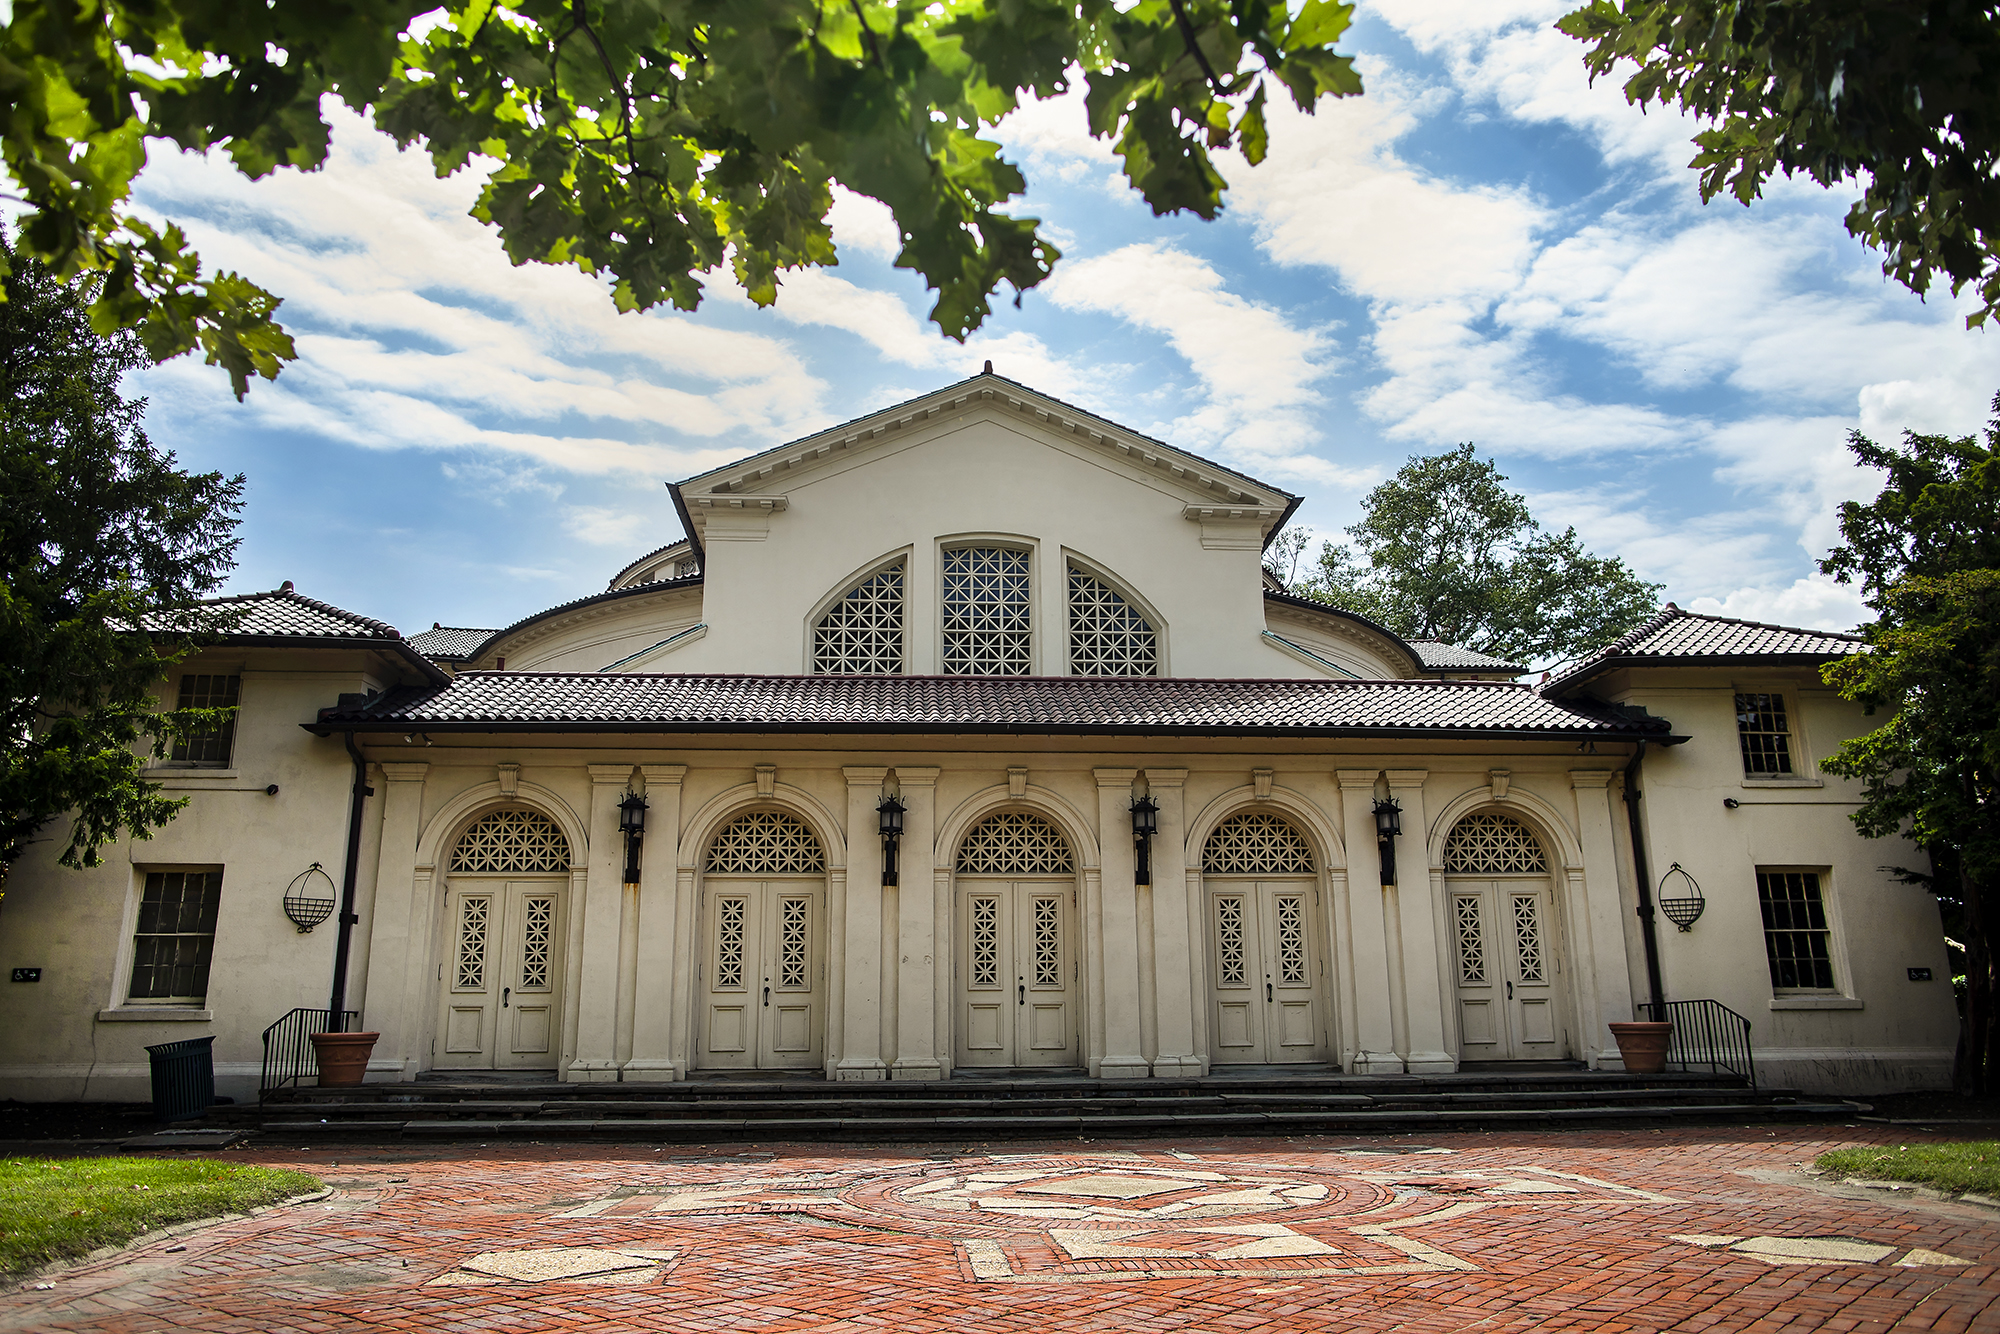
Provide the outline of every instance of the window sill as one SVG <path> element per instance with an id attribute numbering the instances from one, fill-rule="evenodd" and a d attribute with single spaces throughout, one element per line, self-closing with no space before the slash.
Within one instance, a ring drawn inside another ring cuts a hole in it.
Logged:
<path id="1" fill-rule="evenodd" d="M 98 1022 L 134 1022 L 201 1023 L 212 1022 L 213 1014 L 210 1009 L 164 1006 L 132 1006 L 100 1010 L 97 1015 Z"/>
<path id="2" fill-rule="evenodd" d="M 1825 786 L 1823 779 L 1812 777 L 1770 778 L 1757 778 L 1745 777 L 1741 782 L 1741 786 L 1746 789 L 1821 788 Z"/>
<path id="3" fill-rule="evenodd" d="M 1772 1011 L 1804 1011 L 1861 1010 L 1865 1008 L 1865 1003 L 1861 998 L 1828 995 L 1824 996 L 1799 996 L 1777 997 L 1770 1000 L 1769 1007 Z"/>

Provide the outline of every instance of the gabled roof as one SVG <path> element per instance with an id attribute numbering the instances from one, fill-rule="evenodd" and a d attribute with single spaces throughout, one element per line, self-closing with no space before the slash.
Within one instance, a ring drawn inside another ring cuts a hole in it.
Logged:
<path id="1" fill-rule="evenodd" d="M 1431 671 L 1464 670 L 1520 675 L 1528 670 L 1527 666 L 1454 645 L 1443 641 L 1418 639 L 1407 641 L 1420 658 L 1425 669 Z"/>
<path id="2" fill-rule="evenodd" d="M 498 631 L 484 628 L 448 627 L 435 624 L 432 628 L 409 637 L 409 644 L 425 657 L 435 661 L 468 661 L 475 650 Z"/>
<path id="3" fill-rule="evenodd" d="M 1278 680 L 1214 680 L 1155 678 L 674 675 L 464 672 L 445 686 L 393 691 L 364 706 L 329 710 L 311 727 L 366 731 L 715 732 L 1078 734 L 1364 737 L 1455 737 L 1463 739 L 1665 738 L 1670 723 L 1587 701 L 1557 702 L 1524 685 L 1489 682 Z"/>
<path id="4" fill-rule="evenodd" d="M 289 579 L 276 590 L 207 600 L 202 605 L 236 612 L 234 628 L 216 637 L 217 642 L 230 645 L 291 647 L 328 646 L 377 648 L 391 652 L 417 668 L 422 677 L 435 683 L 444 681 L 443 673 L 388 624 L 296 593 Z M 165 621 L 149 624 L 150 629 L 166 629 Z"/>
<path id="5" fill-rule="evenodd" d="M 1781 665 L 1808 665 L 1860 652 L 1866 643 L 1860 636 L 1847 633 L 1799 628 L 1693 613 L 1669 603 L 1656 616 L 1605 647 L 1566 668 L 1539 687 L 1550 694 L 1575 687 L 1615 667 L 1638 664 L 1702 663 L 1719 665 L 1741 662 Z"/>

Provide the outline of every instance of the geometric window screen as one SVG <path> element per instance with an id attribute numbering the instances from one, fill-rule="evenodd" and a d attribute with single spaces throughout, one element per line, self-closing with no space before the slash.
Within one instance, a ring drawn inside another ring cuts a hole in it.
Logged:
<path id="1" fill-rule="evenodd" d="M 1445 871 L 1463 874 L 1502 874 L 1547 873 L 1547 860 L 1538 839 L 1525 825 L 1505 815 L 1490 811 L 1475 813 L 1460 821 L 1447 839 L 1444 856 Z"/>
<path id="2" fill-rule="evenodd" d="M 571 865 L 569 844 L 559 827 L 550 818 L 531 810 L 507 809 L 491 812 L 464 830 L 453 851 L 448 870 L 455 873 L 495 873 L 536 874 L 569 872 Z"/>
<path id="3" fill-rule="evenodd" d="M 1219 824 L 1207 840 L 1203 856 L 1203 870 L 1209 874 L 1262 875 L 1312 874 L 1315 868 L 1309 844 L 1293 825 L 1273 815 L 1258 812 L 1236 815 Z"/>
<path id="4" fill-rule="evenodd" d="M 898 674 L 904 669 L 904 565 L 900 561 L 850 588 L 824 615 L 815 628 L 813 673 L 848 675 Z"/>
<path id="5" fill-rule="evenodd" d="M 950 675 L 999 676 L 1026 676 L 1032 667 L 1032 652 L 1029 559 L 1027 553 L 1004 548 L 954 548 L 943 552 L 942 590 L 943 672 Z"/>
<path id="6" fill-rule="evenodd" d="M 782 812 L 760 811 L 742 815 L 713 837 L 705 866 L 709 873 L 771 875 L 824 873 L 825 861 L 820 841 L 800 819 Z"/>
<path id="7" fill-rule="evenodd" d="M 955 869 L 962 874 L 1039 875 L 1072 875 L 1074 863 L 1068 843 L 1058 829 L 1036 816 L 1024 813 L 1004 812 L 987 818 L 966 835 L 960 849 Z"/>
<path id="8" fill-rule="evenodd" d="M 1069 571 L 1069 602 L 1072 675 L 1094 677 L 1154 676 L 1158 674 L 1157 634 L 1151 624 L 1119 594 L 1096 579 L 1072 566 Z"/>

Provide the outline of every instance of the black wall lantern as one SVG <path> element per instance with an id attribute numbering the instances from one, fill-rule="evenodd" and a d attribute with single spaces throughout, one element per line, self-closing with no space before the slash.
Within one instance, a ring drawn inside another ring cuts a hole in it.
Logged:
<path id="1" fill-rule="evenodd" d="M 1660 882 L 1657 892 L 1658 906 L 1682 933 L 1688 932 L 1705 910 L 1705 899 L 1698 884 L 1676 861 Z"/>
<path id="2" fill-rule="evenodd" d="M 291 881 L 283 897 L 283 910 L 301 934 L 308 933 L 332 914 L 335 906 L 335 886 L 320 864 L 316 862 Z"/>
<path id="3" fill-rule="evenodd" d="M 1381 869 L 1381 883 L 1386 886 L 1396 884 L 1395 851 L 1395 838 L 1400 835 L 1400 805 L 1394 798 L 1382 798 L 1374 802 L 1373 811 L 1377 827 Z"/>
<path id="4" fill-rule="evenodd" d="M 884 843 L 883 856 L 882 885 L 886 887 L 899 885 L 897 854 L 899 840 L 904 831 L 904 818 L 907 808 L 894 793 L 885 796 L 877 808 L 880 833 Z"/>
<path id="5" fill-rule="evenodd" d="M 1135 885 L 1151 886 L 1150 861 L 1150 839 L 1157 831 L 1159 805 L 1143 792 L 1132 804 L 1131 809 L 1135 842 Z"/>
<path id="6" fill-rule="evenodd" d="M 636 884 L 640 878 L 640 847 L 643 837 L 647 804 L 644 797 L 629 791 L 619 804 L 620 819 L 619 826 L 625 837 L 626 859 L 623 878 L 625 884 Z"/>

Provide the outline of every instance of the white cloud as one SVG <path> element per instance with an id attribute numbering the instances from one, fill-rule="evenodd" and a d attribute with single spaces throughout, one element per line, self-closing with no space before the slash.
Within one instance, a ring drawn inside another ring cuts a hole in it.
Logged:
<path id="1" fill-rule="evenodd" d="M 1740 588 L 1722 597 L 1701 597 L 1692 600 L 1685 609 L 1701 613 L 1813 629 L 1850 630 L 1874 617 L 1855 590 L 1817 575 L 1796 579 L 1790 586 L 1779 588 Z"/>
<path id="2" fill-rule="evenodd" d="M 636 547 L 644 541 L 655 524 L 652 516 L 595 506 L 572 506 L 563 513 L 564 530 L 581 541 L 601 546 Z"/>

